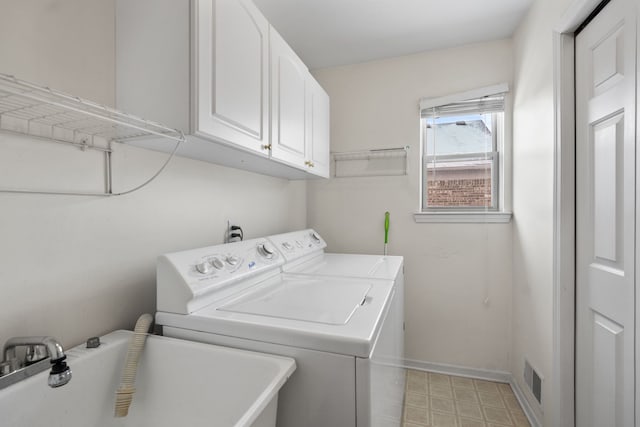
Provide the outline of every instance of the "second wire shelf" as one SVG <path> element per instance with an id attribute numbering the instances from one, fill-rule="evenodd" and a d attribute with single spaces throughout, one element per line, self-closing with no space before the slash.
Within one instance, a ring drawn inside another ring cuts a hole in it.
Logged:
<path id="1" fill-rule="evenodd" d="M 332 158 L 334 165 L 334 177 L 362 177 L 385 176 L 401 176 L 407 174 L 407 158 L 409 145 L 401 147 L 343 152 L 338 152 L 332 153 Z"/>

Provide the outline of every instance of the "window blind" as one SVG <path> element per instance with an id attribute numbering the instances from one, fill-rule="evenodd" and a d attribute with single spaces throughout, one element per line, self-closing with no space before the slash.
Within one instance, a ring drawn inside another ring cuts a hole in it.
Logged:
<path id="1" fill-rule="evenodd" d="M 459 116 L 463 115 L 503 112 L 504 110 L 504 102 L 505 94 L 495 94 L 497 95 L 488 96 L 481 98 L 462 101 L 421 110 L 421 117 L 427 117 Z"/>
<path id="2" fill-rule="evenodd" d="M 421 117 L 438 117 L 488 113 L 503 112 L 505 107 L 505 96 L 508 91 L 508 85 L 502 84 L 454 95 L 437 98 L 429 98 L 420 100 Z"/>

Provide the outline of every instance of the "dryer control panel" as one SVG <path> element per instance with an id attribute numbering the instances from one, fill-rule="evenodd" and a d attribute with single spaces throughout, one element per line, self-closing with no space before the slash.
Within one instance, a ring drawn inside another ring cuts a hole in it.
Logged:
<path id="1" fill-rule="evenodd" d="M 253 277 L 271 272 L 278 274 L 285 260 L 283 256 L 269 240 L 262 238 L 206 247 L 167 254 L 159 257 L 157 265 L 157 301 L 158 311 L 188 314 L 236 291 L 232 288 L 248 281 Z"/>
<path id="2" fill-rule="evenodd" d="M 267 237 L 273 244 L 284 256 L 286 263 L 314 253 L 322 253 L 326 246 L 326 242 L 322 238 L 317 232 L 311 229 L 292 232 Z"/>

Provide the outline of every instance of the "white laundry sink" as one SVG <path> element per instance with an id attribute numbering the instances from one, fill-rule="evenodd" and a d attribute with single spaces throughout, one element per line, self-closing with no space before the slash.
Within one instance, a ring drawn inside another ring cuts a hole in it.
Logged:
<path id="1" fill-rule="evenodd" d="M 191 427 L 206 426 L 275 426 L 278 392 L 296 368 L 293 359 L 156 336 L 149 336 L 139 364 L 136 382 L 136 391 L 127 418 L 114 418 L 115 392 L 119 384 L 131 331 L 116 331 L 101 337 L 102 346 L 89 350 L 83 345 L 67 351 L 67 361 L 73 373 L 72 379 L 68 384 L 54 389 L 47 386 L 48 370 L 0 391 L 0 412 L 3 426 L 20 427 L 173 427 L 182 425 Z"/>

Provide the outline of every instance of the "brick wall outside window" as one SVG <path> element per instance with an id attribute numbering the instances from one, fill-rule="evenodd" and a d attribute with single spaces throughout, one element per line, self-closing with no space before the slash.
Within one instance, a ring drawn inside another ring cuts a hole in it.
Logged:
<path id="1" fill-rule="evenodd" d="M 492 206 L 492 196 L 491 169 L 486 169 L 470 168 L 466 169 L 456 168 L 439 168 L 435 174 L 432 170 L 428 171 L 426 184 L 428 201 L 429 207 L 486 207 L 488 208 Z"/>

